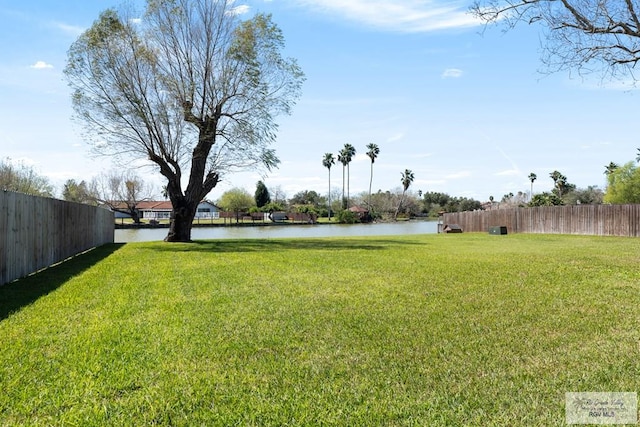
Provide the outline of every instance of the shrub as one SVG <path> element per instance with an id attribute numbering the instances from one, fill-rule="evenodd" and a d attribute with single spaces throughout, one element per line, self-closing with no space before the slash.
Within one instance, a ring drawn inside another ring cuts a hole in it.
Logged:
<path id="1" fill-rule="evenodd" d="M 347 210 L 343 210 L 339 212 L 338 213 L 336 217 L 338 222 L 341 223 L 348 224 L 352 224 L 360 222 L 359 218 L 357 214 L 351 211 Z"/>
<path id="2" fill-rule="evenodd" d="M 296 205 L 295 207 L 295 211 L 299 213 L 317 214 L 317 210 L 315 209 L 313 205 L 307 204 L 305 205 Z"/>
<path id="3" fill-rule="evenodd" d="M 270 202 L 260 208 L 260 211 L 265 212 L 277 212 L 284 211 L 285 209 L 284 205 L 280 203 L 274 202 Z"/>

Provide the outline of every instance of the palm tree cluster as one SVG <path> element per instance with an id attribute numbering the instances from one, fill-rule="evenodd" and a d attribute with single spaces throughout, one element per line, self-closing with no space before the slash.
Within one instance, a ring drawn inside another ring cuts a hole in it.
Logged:
<path id="1" fill-rule="evenodd" d="M 567 188 L 567 177 L 558 171 L 556 170 L 549 174 L 551 178 L 554 182 L 554 189 L 558 196 L 558 197 L 562 198 L 562 196 L 565 192 Z"/>
<path id="2" fill-rule="evenodd" d="M 347 209 L 349 204 L 349 196 L 350 168 L 350 164 L 354 157 L 355 157 L 356 151 L 355 147 L 348 143 L 344 145 L 343 149 L 339 151 L 338 156 L 338 160 L 343 166 L 343 180 L 342 197 L 342 201 L 343 209 Z M 345 168 L 347 175 L 346 183 L 347 189 L 347 195 L 345 199 Z"/>
<path id="3" fill-rule="evenodd" d="M 551 192 L 545 192 L 533 195 L 533 184 L 537 177 L 536 173 L 531 173 L 528 177 L 531 183 L 531 187 L 528 206 L 543 206 L 567 204 L 598 204 L 603 202 L 604 192 L 596 186 L 589 186 L 586 188 L 579 188 L 574 184 L 570 183 L 565 175 L 557 170 L 548 174 L 554 184 Z M 620 166 L 614 162 L 610 162 L 605 168 L 604 174 L 608 177 L 616 171 Z M 512 203 L 516 202 L 518 205 L 522 205 L 519 201 L 519 197 L 511 197 L 508 201 Z"/>
<path id="4" fill-rule="evenodd" d="M 348 143 L 337 153 L 337 161 L 342 164 L 343 168 L 342 197 L 342 208 L 345 209 L 349 208 L 350 194 L 349 188 L 350 180 L 349 165 L 355 156 L 356 150 L 354 146 Z M 368 208 L 371 214 L 373 208 L 371 200 L 373 176 L 373 166 L 380 153 L 380 149 L 376 143 L 370 143 L 366 145 L 367 150 L 366 155 L 371 160 L 369 186 L 367 202 Z M 397 207 L 394 217 L 396 219 L 400 210 L 406 193 L 414 179 L 414 175 L 411 170 L 407 169 L 402 174 L 401 180 L 403 187 L 403 192 L 401 200 Z M 329 220 L 331 217 L 331 167 L 336 163 L 336 157 L 331 153 L 325 153 L 322 162 L 323 166 L 328 169 L 329 181 Z M 346 187 L 346 195 L 345 192 L 345 185 Z"/>
<path id="5" fill-rule="evenodd" d="M 342 149 L 338 152 L 337 161 L 343 165 L 342 203 L 342 208 L 347 209 L 349 205 L 350 193 L 349 189 L 350 177 L 349 165 L 354 158 L 356 153 L 356 149 L 352 144 L 346 143 Z M 369 186 L 369 198 L 368 203 L 370 206 L 371 190 L 373 175 L 373 165 L 379 154 L 380 150 L 376 144 L 371 143 L 366 146 L 368 150 L 366 154 L 371 160 L 371 170 Z M 331 184 L 330 171 L 336 160 L 332 153 L 325 153 L 323 159 L 323 166 L 327 168 L 329 173 L 329 212 L 330 210 L 330 200 Z M 346 197 L 345 194 L 345 184 L 346 186 Z M 346 173 L 346 180 L 345 177 L 345 171 Z"/>

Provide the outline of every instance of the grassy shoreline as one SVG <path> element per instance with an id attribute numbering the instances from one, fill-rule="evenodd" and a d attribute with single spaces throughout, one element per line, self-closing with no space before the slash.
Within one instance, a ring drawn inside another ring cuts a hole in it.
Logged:
<path id="1" fill-rule="evenodd" d="M 637 239 L 579 236 L 462 234 L 385 237 L 201 241 L 191 244 L 142 243 L 107 246 L 1 289 L 0 343 L 0 425 L 387 425 L 564 425 L 564 393 L 571 391 L 637 391 L 640 383 L 640 274 L 638 267 L 640 243 Z M 7 311 L 8 299 L 22 298 Z"/>

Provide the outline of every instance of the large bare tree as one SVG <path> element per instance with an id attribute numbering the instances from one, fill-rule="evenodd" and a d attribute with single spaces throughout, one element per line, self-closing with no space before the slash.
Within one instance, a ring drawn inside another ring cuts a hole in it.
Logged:
<path id="1" fill-rule="evenodd" d="M 287 114 L 299 96 L 304 76 L 296 61 L 281 55 L 284 44 L 284 36 L 268 15 L 258 14 L 244 22 L 228 0 L 147 0 L 146 11 L 142 16 L 126 9 L 110 9 L 103 12 L 92 26 L 71 46 L 65 71 L 73 93 L 74 109 L 84 124 L 97 152 L 124 160 L 145 159 L 154 164 L 167 181 L 166 190 L 174 208 L 166 241 L 190 241 L 192 224 L 198 204 L 217 184 L 224 174 L 247 168 L 267 170 L 277 166 L 280 161 L 271 147 L 277 128 L 274 118 L 279 114 Z"/>
<path id="2" fill-rule="evenodd" d="M 543 61 L 550 71 L 576 70 L 582 73 L 595 73 L 605 78 L 631 78 L 635 83 L 634 67 L 640 60 L 640 3 L 636 0 L 477 0 L 471 9 L 472 13 L 487 23 L 502 22 L 509 28 L 519 23 L 541 23 L 547 31 L 543 48 Z"/>

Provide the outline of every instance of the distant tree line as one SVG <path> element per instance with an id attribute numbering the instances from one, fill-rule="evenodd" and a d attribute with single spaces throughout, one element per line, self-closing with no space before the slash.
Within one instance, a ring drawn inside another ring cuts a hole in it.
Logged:
<path id="1" fill-rule="evenodd" d="M 640 148 L 638 148 L 635 161 L 630 161 L 621 166 L 611 161 L 605 168 L 605 174 L 607 177 L 607 191 L 604 198 L 605 203 L 618 204 L 625 204 L 640 203 L 640 168 L 638 168 L 637 163 L 640 163 Z"/>
<path id="2" fill-rule="evenodd" d="M 453 197 L 445 193 L 435 192 L 428 192 L 424 194 L 424 212 L 428 214 L 431 217 L 437 217 L 440 212 L 455 212 L 470 211 L 482 209 L 482 203 L 479 201 L 471 198 L 461 197 Z"/>
<path id="3" fill-rule="evenodd" d="M 39 175 L 32 166 L 27 165 L 22 162 L 14 162 L 9 158 L 0 161 L 0 190 L 4 190 L 23 193 L 31 195 L 47 197 L 53 197 L 54 188 L 46 177 Z"/>
<path id="4" fill-rule="evenodd" d="M 253 198 L 247 190 L 240 188 L 234 188 L 225 192 L 215 203 L 222 209 L 231 212 L 266 212 L 283 211 L 315 214 L 321 217 L 334 217 L 340 222 L 355 222 L 360 221 L 356 213 L 342 208 L 341 190 L 335 190 L 330 194 L 323 195 L 313 190 L 306 190 L 300 191 L 287 198 L 279 187 L 269 190 L 261 180 L 256 184 L 256 189 Z M 363 192 L 354 196 L 350 199 L 354 206 L 368 206 L 372 213 L 372 220 L 379 220 L 386 221 L 416 217 L 427 217 L 436 218 L 442 212 L 453 212 L 482 209 L 482 203 L 473 199 L 462 197 L 453 197 L 445 193 L 429 192 L 423 194 L 420 190 L 414 192 L 409 189 L 414 174 L 409 170 L 405 170 L 401 175 L 402 186 L 392 191 Z M 273 192 L 280 194 L 279 200 L 273 201 L 269 195 Z M 332 200 L 330 208 L 328 200 Z"/>
<path id="5" fill-rule="evenodd" d="M 244 212 L 267 212 L 284 211 L 316 214 L 320 217 L 336 217 L 343 222 L 353 222 L 359 220 L 358 215 L 344 208 L 346 200 L 352 206 L 359 206 L 368 211 L 371 220 L 393 220 L 415 217 L 437 218 L 440 213 L 500 208 L 585 204 L 625 204 L 640 203 L 640 147 L 635 160 L 622 165 L 612 162 L 605 166 L 607 182 L 606 192 L 596 186 L 579 188 L 557 169 L 547 175 L 553 182 L 552 190 L 534 194 L 534 184 L 538 178 L 537 174 L 529 173 L 530 190 L 505 194 L 497 201 L 492 195 L 487 202 L 481 202 L 472 198 L 452 196 L 442 192 L 414 192 L 410 190 L 414 177 L 413 171 L 407 169 L 401 173 L 401 186 L 391 191 L 363 192 L 352 197 L 348 191 L 348 185 L 344 185 L 344 198 L 339 190 L 332 189 L 326 194 L 321 194 L 314 190 L 302 190 L 288 198 L 280 186 L 269 189 L 263 181 L 258 181 L 253 195 L 244 189 L 236 188 L 227 191 L 216 202 L 219 207 L 227 211 Z M 61 192 L 63 200 L 95 205 L 104 205 L 115 211 L 126 213 L 138 221 L 136 205 L 141 201 L 152 199 L 153 190 L 140 177 L 129 171 L 111 171 L 97 176 L 88 181 L 66 180 Z M 0 189 L 47 197 L 54 197 L 54 188 L 46 177 L 40 175 L 30 166 L 7 159 L 0 161 Z M 373 164 L 380 151 L 375 144 L 369 144 L 367 154 L 371 160 L 370 188 L 373 176 Z M 330 173 L 333 155 L 328 152 L 323 159 L 323 164 Z M 348 158 L 348 147 L 341 153 L 340 158 Z"/>

